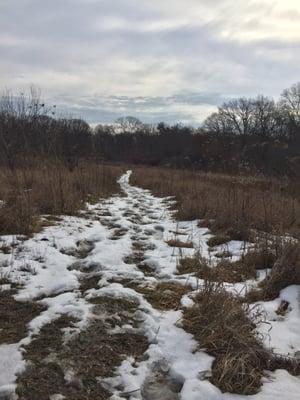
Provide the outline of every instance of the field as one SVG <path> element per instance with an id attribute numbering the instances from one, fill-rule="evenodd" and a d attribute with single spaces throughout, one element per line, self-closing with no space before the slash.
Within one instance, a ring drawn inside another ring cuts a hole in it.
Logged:
<path id="1" fill-rule="evenodd" d="M 0 392 L 10 397 L 15 393 L 22 399 L 103 399 L 116 398 L 193 400 L 203 396 L 208 399 L 246 399 L 248 395 L 256 394 L 256 399 L 268 400 L 279 399 L 284 391 L 289 399 L 296 399 L 299 387 L 300 364 L 298 354 L 300 348 L 299 287 L 300 283 L 299 212 L 298 198 L 287 184 L 262 178 L 244 178 L 179 170 L 132 167 L 133 172 L 124 173 L 126 166 L 85 163 L 72 171 L 62 164 L 56 167 L 50 163 L 41 168 L 33 167 L 2 172 L 2 234 L 0 241 L 0 355 L 4 368 L 0 367 Z"/>
<path id="2" fill-rule="evenodd" d="M 262 176 L 235 176 L 165 168 L 149 168 L 141 167 L 135 169 L 133 176 L 133 183 L 151 190 L 156 196 L 175 196 L 177 203 L 176 208 L 178 209 L 177 218 L 190 220 L 200 219 L 214 230 L 220 232 L 233 229 L 239 231 L 252 229 L 280 234 L 288 233 L 299 238 L 300 230 L 300 201 L 299 184 L 285 179 L 278 180 Z"/>
<path id="3" fill-rule="evenodd" d="M 76 0 L 39 2 L 35 0 L 0 2 L 0 400 L 300 400 L 300 29 L 300 1 L 200 1 L 194 0 L 134 1 Z"/>

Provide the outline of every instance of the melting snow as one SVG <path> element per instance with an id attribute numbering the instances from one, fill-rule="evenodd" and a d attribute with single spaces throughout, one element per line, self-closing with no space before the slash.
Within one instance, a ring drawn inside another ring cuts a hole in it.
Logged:
<path id="1" fill-rule="evenodd" d="M 13 390 L 16 377 L 25 367 L 21 350 L 22 344 L 30 342 L 32 334 L 37 334 L 42 326 L 64 314 L 70 314 L 80 319 L 79 329 L 83 327 L 92 316 L 92 307 L 88 300 L 95 296 L 108 296 L 133 299 L 139 303 L 139 318 L 150 344 L 143 361 L 136 363 L 131 357 L 124 361 L 113 377 L 104 380 L 114 391 L 113 400 L 122 399 L 122 392 L 130 393 L 130 399 L 141 399 L 141 388 L 150 375 L 154 365 L 169 373 L 170 377 L 181 384 L 180 400 L 237 400 L 249 398 L 256 400 L 277 400 L 284 396 L 290 400 L 299 399 L 300 380 L 279 369 L 266 380 L 259 394 L 252 396 L 223 394 L 205 378 L 209 376 L 213 358 L 204 352 L 197 350 L 197 344 L 191 335 L 184 331 L 178 323 L 182 315 L 180 311 L 159 311 L 153 308 L 141 294 L 115 281 L 119 279 L 138 279 L 150 284 L 163 279 L 185 284 L 187 280 L 195 290 L 201 282 L 188 275 L 176 276 L 176 263 L 179 256 L 190 256 L 199 249 L 204 256 L 209 257 L 210 253 L 206 242 L 209 237 L 205 228 L 199 228 L 196 221 L 175 222 L 169 208 L 173 198 L 156 198 L 148 191 L 129 185 L 130 170 L 120 178 L 119 182 L 126 196 L 115 196 L 94 205 L 87 205 L 89 212 L 96 217 L 88 220 L 83 217 L 65 217 L 55 226 L 49 227 L 29 240 L 6 236 L 1 239 L 8 243 L 15 242 L 15 251 L 10 255 L 0 253 L 1 272 L 9 274 L 11 280 L 22 284 L 23 288 L 14 296 L 18 300 L 32 300 L 43 297 L 41 301 L 48 309 L 30 322 L 28 337 L 15 344 L 0 344 L 0 395 Z M 284 354 L 293 354 L 300 349 L 299 286 L 291 286 L 281 292 L 280 299 L 260 304 L 266 311 L 268 324 L 258 328 L 269 335 L 269 345 Z M 153 276 L 147 276 L 134 264 L 124 263 L 124 258 L 132 253 L 132 244 L 135 240 L 147 244 L 144 262 L 153 269 Z M 88 291 L 88 295 L 84 297 L 79 290 L 79 279 L 88 271 L 101 271 L 101 276 L 96 287 Z M 194 248 L 172 248 L 165 242 L 176 237 L 194 244 Z M 291 310 L 283 320 L 275 312 L 281 299 L 289 301 Z M 225 246 L 237 259 L 244 248 L 241 242 L 233 241 Z M 83 259 L 77 259 L 76 250 L 82 241 L 92 243 Z M 227 286 L 228 290 L 242 292 L 250 285 L 257 285 L 253 280 L 243 283 Z M 182 306 L 189 307 L 194 301 L 186 294 L 181 301 Z M 121 228 L 122 232 L 117 239 L 113 237 L 114 231 Z M 52 400 L 64 398 L 58 394 L 51 396 Z M 124 390 L 120 391 L 120 383 Z"/>

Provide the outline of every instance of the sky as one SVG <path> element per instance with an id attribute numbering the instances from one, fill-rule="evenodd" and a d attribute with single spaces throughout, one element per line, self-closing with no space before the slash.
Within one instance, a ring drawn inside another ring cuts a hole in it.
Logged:
<path id="1" fill-rule="evenodd" d="M 61 112 L 86 119 L 89 123 L 109 123 L 121 116 L 132 115 L 147 123 L 165 122 L 198 125 L 227 98 L 261 94 L 278 97 L 283 89 L 300 80 L 300 0 L 94 0 L 0 0 L 0 90 L 10 89 L 15 93 L 28 90 L 31 84 L 39 87 L 48 105 L 56 104 Z"/>

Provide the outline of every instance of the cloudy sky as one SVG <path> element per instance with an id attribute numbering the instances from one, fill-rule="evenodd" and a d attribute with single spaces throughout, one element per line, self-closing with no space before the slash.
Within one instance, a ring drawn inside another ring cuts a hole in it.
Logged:
<path id="1" fill-rule="evenodd" d="M 197 125 L 226 98 L 244 95 L 249 96 L 261 93 L 277 97 L 283 89 L 300 80 L 300 0 L 93 0 L 0 0 L 0 89 L 9 88 L 15 91 L 24 91 L 32 84 L 40 87 L 49 104 L 56 103 L 61 110 L 84 118 L 90 122 L 113 122 L 118 116 L 133 115 L 146 122 L 166 121 L 170 123 L 179 121 Z"/>

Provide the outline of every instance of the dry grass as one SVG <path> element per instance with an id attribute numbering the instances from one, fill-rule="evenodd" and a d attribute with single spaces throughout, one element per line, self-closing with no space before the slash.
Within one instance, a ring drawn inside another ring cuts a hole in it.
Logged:
<path id="1" fill-rule="evenodd" d="M 29 302 L 19 302 L 14 299 L 13 295 L 15 291 L 0 291 L 0 344 L 4 343 L 8 344 L 17 342 L 27 336 L 27 324 L 33 319 L 41 313 L 45 308 L 37 303 Z M 0 283 L 10 283 L 7 279 L 6 281 Z"/>
<path id="2" fill-rule="evenodd" d="M 143 286 L 134 282 L 130 282 L 129 286 L 138 292 L 143 294 L 147 301 L 155 308 L 161 310 L 172 310 L 180 308 L 180 302 L 183 296 L 191 291 L 193 289 L 188 285 L 184 286 L 180 284 L 173 282 L 161 282 L 156 285 L 152 287 Z"/>
<path id="3" fill-rule="evenodd" d="M 269 269 L 273 268 L 277 255 L 275 250 L 266 243 L 258 243 L 254 248 L 250 250 L 242 256 L 241 261 L 243 264 L 252 267 L 256 270 L 263 269 Z"/>
<path id="4" fill-rule="evenodd" d="M 229 236 L 225 235 L 218 234 L 220 235 L 216 235 L 207 240 L 207 244 L 209 247 L 213 247 L 221 245 L 226 243 L 230 241 L 231 240 Z"/>
<path id="5" fill-rule="evenodd" d="M 249 309 L 241 303 L 240 299 L 227 292 L 221 284 L 217 284 L 207 280 L 195 299 L 195 303 L 193 307 L 185 310 L 182 323 L 185 330 L 193 334 L 200 347 L 215 357 L 212 369 L 211 382 L 224 392 L 228 392 L 248 395 L 257 393 L 261 385 L 261 379 L 265 374 L 265 370 L 273 370 L 277 368 L 286 368 L 292 373 L 299 373 L 300 364 L 290 360 L 278 358 L 263 346 L 261 338 L 254 330 L 256 324 L 262 321 L 263 316 L 258 311 L 250 316 Z"/>
<path id="6" fill-rule="evenodd" d="M 60 350 L 62 346 L 63 333 L 62 329 L 70 327 L 76 321 L 72 318 L 65 315 L 46 325 L 41 330 L 39 336 L 32 341 L 26 348 L 24 358 L 30 362 L 27 366 L 26 370 L 18 377 L 16 392 L 21 399 L 28 400 L 36 400 L 50 398 L 50 396 L 58 393 L 62 393 L 60 390 L 64 387 L 72 393 L 75 389 L 71 387 L 66 387 L 66 383 L 64 377 L 64 372 L 61 366 L 55 360 L 55 356 Z M 45 361 L 45 358 L 50 356 L 52 354 L 53 360 Z"/>
<path id="7" fill-rule="evenodd" d="M 223 258 L 216 266 L 214 269 L 216 281 L 233 283 L 242 282 L 249 279 L 255 279 L 257 274 L 257 270 L 262 269 L 270 269 L 273 267 L 276 260 L 276 253 L 270 243 L 270 247 L 264 243 L 257 243 L 255 247 L 243 254 L 239 260 L 232 262 L 231 260 Z"/>
<path id="8" fill-rule="evenodd" d="M 136 264 L 136 265 L 141 263 L 144 261 L 145 257 L 144 258 L 144 253 L 139 251 L 136 251 L 131 254 L 123 258 L 124 263 L 129 264 Z"/>
<path id="9" fill-rule="evenodd" d="M 260 283 L 260 290 L 255 289 L 248 293 L 247 298 L 251 303 L 260 299 L 270 299 L 278 297 L 280 290 L 292 284 L 299 284 L 300 280 L 300 256 L 299 243 L 296 242 L 288 243 L 281 242 L 275 238 L 274 240 L 268 240 L 260 241 L 242 255 L 240 259 L 236 261 L 230 260 L 225 252 L 225 257 L 217 257 L 221 258 L 217 263 L 213 263 L 212 260 L 205 258 L 198 252 L 192 257 L 187 257 L 179 259 L 177 269 L 177 274 L 193 274 L 201 279 L 210 280 L 216 282 L 224 282 L 233 283 L 242 282 L 249 279 L 255 279 L 257 275 L 257 270 L 264 269 L 271 269 L 271 271 L 265 280 Z"/>
<path id="10" fill-rule="evenodd" d="M 257 238 L 254 232 L 250 227 L 246 227 L 240 228 L 238 224 L 234 229 L 234 227 L 226 229 L 218 225 L 218 219 L 212 221 L 202 220 L 197 224 L 201 227 L 205 226 L 205 227 L 210 229 L 210 231 L 215 235 L 208 239 L 207 242 L 208 246 L 211 247 L 219 246 L 227 243 L 232 240 L 240 241 L 245 242 L 255 242 Z"/>
<path id="11" fill-rule="evenodd" d="M 275 262 L 270 274 L 259 284 L 259 289 L 252 290 L 247 295 L 247 301 L 252 302 L 263 300 L 272 300 L 278 297 L 281 290 L 291 285 L 300 285 L 300 246 L 299 242 L 292 242 L 284 245 L 279 256 Z"/>
<path id="12" fill-rule="evenodd" d="M 216 267 L 213 268 L 214 273 L 215 281 L 219 282 L 223 282 L 234 283 L 243 282 L 249 279 L 256 279 L 256 271 L 254 267 L 250 264 L 244 263 L 242 259 L 241 260 L 233 262 L 229 260 L 222 260 L 218 263 Z"/>
<path id="13" fill-rule="evenodd" d="M 138 360 L 148 347 L 148 340 L 139 333 L 129 332 L 110 334 L 113 325 L 129 322 L 128 313 L 133 314 L 137 308 L 137 304 L 117 299 L 101 297 L 93 300 L 94 306 L 94 311 L 99 317 L 94 320 L 82 331 L 74 336 L 65 344 L 63 330 L 67 328 L 72 328 L 77 321 L 67 315 L 63 315 L 59 318 L 44 326 L 40 332 L 27 347 L 23 357 L 29 362 L 26 371 L 17 378 L 17 393 L 22 400 L 34 400 L 49 399 L 52 395 L 60 393 L 67 400 L 102 400 L 110 398 L 111 394 L 100 384 L 100 379 L 114 375 L 115 368 L 119 366 L 124 359 L 131 356 Z M 75 371 L 67 382 L 65 378 L 66 371 Z"/>
<path id="14" fill-rule="evenodd" d="M 171 247 L 186 248 L 193 248 L 194 246 L 192 242 L 184 242 L 178 239 L 170 239 L 165 242 Z"/>
<path id="15" fill-rule="evenodd" d="M 242 282 L 248 279 L 254 279 L 256 276 L 256 270 L 252 264 L 243 263 L 243 259 L 233 262 L 226 259 L 221 259 L 215 266 L 210 260 L 206 259 L 197 253 L 194 257 L 181 258 L 178 263 L 177 270 L 177 274 L 193 274 L 201 279 L 214 281 L 215 282 L 224 282 L 233 283 Z"/>
<path id="16" fill-rule="evenodd" d="M 205 258 L 203 258 L 198 254 L 194 255 L 196 256 L 190 257 L 184 257 L 179 259 L 177 267 L 177 273 L 180 274 L 196 274 L 203 270 L 207 271 L 208 265 L 207 266 L 208 262 Z"/>
<path id="17" fill-rule="evenodd" d="M 120 166 L 101 165 L 91 162 L 82 162 L 75 168 L 71 170 L 62 163 L 58 162 L 36 162 L 31 166 L 19 168 L 12 171 L 4 168 L 0 168 L 0 199 L 5 202 L 0 209 L 0 234 L 13 234 L 20 233 L 29 234 L 39 229 L 42 223 L 37 216 L 44 214 L 65 214 L 74 215 L 78 210 L 83 208 L 86 201 L 91 201 L 111 195 L 119 190 L 116 180 L 123 170 Z"/>
<path id="18" fill-rule="evenodd" d="M 91 273 L 93 274 L 83 275 L 83 276 L 80 280 L 80 289 L 82 293 L 83 293 L 91 289 L 97 288 L 98 287 L 98 283 L 102 276 L 101 273 Z"/>
<path id="19" fill-rule="evenodd" d="M 213 229 L 225 231 L 229 229 L 242 233 L 252 228 L 283 233 L 287 231 L 295 235 L 300 235 L 300 208 L 299 199 L 294 193 L 290 184 L 284 180 L 278 181 L 256 176 L 252 177 L 233 176 L 163 168 L 142 168 L 135 168 L 132 179 L 132 183 L 143 187 L 152 190 L 155 195 L 162 196 L 175 196 L 178 203 L 178 218 L 182 220 L 191 219 L 201 219 L 214 220 Z"/>

